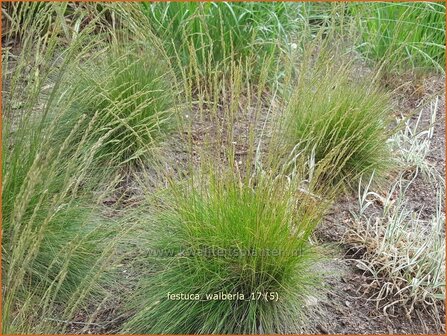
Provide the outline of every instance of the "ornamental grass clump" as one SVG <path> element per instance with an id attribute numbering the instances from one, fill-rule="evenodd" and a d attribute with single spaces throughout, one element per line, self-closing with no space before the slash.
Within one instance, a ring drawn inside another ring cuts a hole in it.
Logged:
<path id="1" fill-rule="evenodd" d="M 318 276 L 313 268 L 317 252 L 308 240 L 321 215 L 321 210 L 316 201 L 305 194 L 298 193 L 286 179 L 276 179 L 264 176 L 253 183 L 246 183 L 234 176 L 196 180 L 188 186 L 173 186 L 173 191 L 168 203 L 154 218 L 154 228 L 148 240 L 149 254 L 146 263 L 156 267 L 143 278 L 131 304 L 135 314 L 125 325 L 123 331 L 134 333 L 273 333 L 298 332 L 306 323 L 306 299 L 318 284 Z"/>
<path id="2" fill-rule="evenodd" d="M 315 61 L 305 62 L 300 69 L 300 75 L 287 107 L 284 130 L 288 150 L 297 153 L 306 153 L 311 156 L 316 168 L 325 172 L 319 175 L 319 183 L 328 184 L 342 183 L 349 185 L 356 181 L 362 174 L 370 175 L 374 172 L 378 179 L 386 173 L 391 164 L 391 153 L 387 143 L 391 130 L 391 106 L 387 95 L 366 79 L 354 79 L 349 64 L 339 64 L 333 59 L 327 62 L 319 58 Z"/>
<path id="3" fill-rule="evenodd" d="M 75 84 L 75 92 L 83 97 L 73 105 L 74 113 L 82 113 L 96 118 L 94 142 L 111 130 L 110 137 L 98 151 L 98 158 L 116 164 L 139 164 L 175 125 L 174 113 L 176 94 L 175 83 L 170 75 L 169 66 L 157 52 L 148 48 L 140 46 L 124 50 L 118 47 L 108 51 L 108 56 L 101 55 L 96 60 L 81 68 L 81 79 Z"/>
<path id="4" fill-rule="evenodd" d="M 393 314 L 397 306 L 405 307 L 408 317 L 415 310 L 427 310 L 433 312 L 431 315 L 437 320 L 445 303 L 445 258 L 446 254 L 445 237 L 445 215 L 442 210 L 445 193 L 444 186 L 440 185 L 437 189 L 437 196 L 433 201 L 436 207 L 434 213 L 429 217 L 423 218 L 422 211 L 416 211 L 411 208 L 407 193 L 414 180 L 407 181 L 400 176 L 384 196 L 370 190 L 370 184 L 363 190 L 359 187 L 359 211 L 352 212 L 353 218 L 350 227 L 345 236 L 345 242 L 351 245 L 354 250 L 358 251 L 359 257 L 356 261 L 357 267 L 364 271 L 369 280 L 363 287 L 370 300 L 376 302 L 377 308 L 382 308 L 385 314 Z M 377 201 L 382 202 L 384 208 L 372 216 L 366 215 Z"/>

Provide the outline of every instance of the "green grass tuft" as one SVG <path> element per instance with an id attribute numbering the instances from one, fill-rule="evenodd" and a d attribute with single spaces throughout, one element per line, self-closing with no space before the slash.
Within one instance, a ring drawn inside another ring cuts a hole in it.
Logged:
<path id="1" fill-rule="evenodd" d="M 124 332 L 143 333 L 274 333 L 298 331 L 305 323 L 305 299 L 318 284 L 318 277 L 312 267 L 316 254 L 308 239 L 313 229 L 320 219 L 321 212 L 314 200 L 298 193 L 287 183 L 264 177 L 257 181 L 256 187 L 244 184 L 235 177 L 197 181 L 197 186 L 182 188 L 174 187 L 174 195 L 170 204 L 156 216 L 156 228 L 150 239 L 149 250 L 166 253 L 149 258 L 148 263 L 157 267 L 153 274 L 149 274 L 142 280 L 132 304 L 137 313 L 124 326 Z M 277 301 L 254 300 L 250 301 L 206 300 L 206 294 L 220 293 L 242 293 L 246 299 L 253 293 L 271 293 L 279 296 Z M 168 300 L 168 293 L 200 294 L 202 301 Z"/>
<path id="2" fill-rule="evenodd" d="M 123 164 L 127 163 L 136 164 L 150 153 L 151 149 L 175 126 L 175 120 L 173 112 L 176 95 L 175 83 L 171 80 L 169 66 L 155 51 L 142 47 L 125 50 L 112 48 L 108 56 L 99 58 L 82 68 L 82 79 L 75 85 L 75 94 L 79 94 L 82 98 L 73 105 L 74 114 L 84 113 L 88 116 L 86 123 L 95 118 L 95 131 L 92 137 L 92 141 L 96 141 L 111 131 L 108 139 L 98 151 L 98 157 L 102 160 L 106 160 L 115 164 Z"/>
<path id="3" fill-rule="evenodd" d="M 337 183 L 341 181 L 351 183 L 357 180 L 361 174 L 370 175 L 375 171 L 377 179 L 390 168 L 391 160 L 391 154 L 387 141 L 389 134 L 391 108 L 388 96 L 374 85 L 363 80 L 353 79 L 349 64 L 337 64 L 336 60 L 332 59 L 328 62 L 320 60 L 310 63 L 303 64 L 297 84 L 287 107 L 285 121 L 285 136 L 288 147 L 297 153 L 301 151 L 311 156 L 316 166 L 325 171 L 319 178 L 321 183 Z"/>

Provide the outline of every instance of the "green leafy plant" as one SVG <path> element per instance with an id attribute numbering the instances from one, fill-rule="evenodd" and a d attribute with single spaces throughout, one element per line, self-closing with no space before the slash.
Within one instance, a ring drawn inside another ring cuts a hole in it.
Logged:
<path id="1" fill-rule="evenodd" d="M 273 183 L 273 178 L 265 176 L 257 180 L 256 186 L 243 184 L 236 176 L 226 178 L 214 178 L 194 181 L 190 186 L 174 186 L 173 194 L 165 207 L 155 218 L 155 227 L 148 240 L 150 250 L 149 265 L 155 265 L 155 270 L 144 277 L 131 305 L 136 314 L 125 324 L 123 331 L 135 333 L 276 333 L 297 331 L 307 323 L 305 300 L 318 283 L 318 276 L 312 266 L 316 254 L 308 239 L 313 229 L 320 219 L 321 211 L 316 201 L 305 194 L 301 194 L 284 180 Z M 197 294 L 201 300 L 173 300 L 168 294 Z M 221 300 L 207 297 L 221 294 L 243 295 L 244 299 Z M 268 299 L 256 297 L 260 294 L 267 295 Z"/>

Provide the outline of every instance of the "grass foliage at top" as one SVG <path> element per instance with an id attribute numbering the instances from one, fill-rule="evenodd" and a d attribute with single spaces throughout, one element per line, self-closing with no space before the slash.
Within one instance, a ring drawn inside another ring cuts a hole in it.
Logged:
<path id="1" fill-rule="evenodd" d="M 427 70 L 434 69 L 443 73 L 445 69 L 445 4 L 441 2 L 413 2 L 360 2 L 338 3 L 304 3 L 304 17 L 308 19 L 311 29 L 317 31 L 322 28 L 325 32 L 338 31 L 344 38 L 348 38 L 353 45 L 372 63 L 378 63 L 386 71 L 422 69 Z"/>
<path id="2" fill-rule="evenodd" d="M 349 4 L 349 9 L 358 22 L 360 35 L 363 41 L 360 48 L 368 58 L 385 63 L 388 68 L 410 68 L 434 68 L 440 72 L 445 72 L 445 4 L 440 2 L 394 2 L 390 3 L 382 2 L 375 3 L 357 3 Z"/>
<path id="3" fill-rule="evenodd" d="M 165 43 L 167 50 L 172 57 L 178 61 L 180 66 L 188 67 L 192 64 L 196 64 L 203 75 L 211 68 L 225 66 L 231 60 L 237 60 L 244 59 L 259 65 L 258 61 L 262 60 L 264 56 L 271 53 L 280 48 L 287 48 L 291 30 L 296 28 L 298 18 L 294 18 L 296 8 L 295 4 L 279 3 L 233 3 L 219 2 L 197 3 L 171 2 L 167 3 L 142 3 L 143 10 L 149 18 L 154 31 Z"/>

